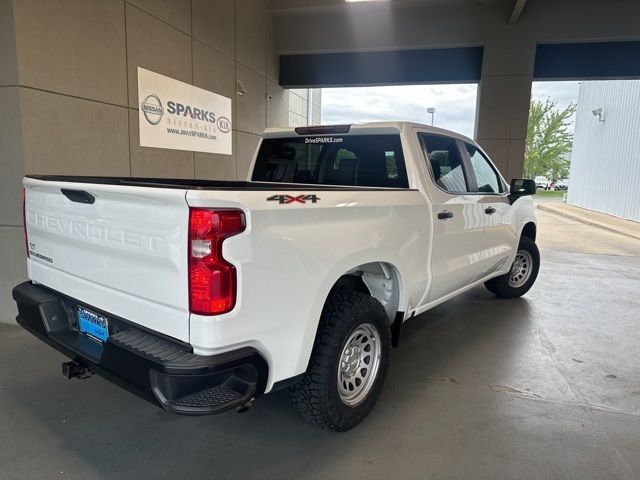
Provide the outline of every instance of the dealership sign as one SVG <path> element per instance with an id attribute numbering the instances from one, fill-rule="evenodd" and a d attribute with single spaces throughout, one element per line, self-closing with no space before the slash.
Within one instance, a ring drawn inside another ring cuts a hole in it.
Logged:
<path id="1" fill-rule="evenodd" d="M 231 99 L 138 67 L 139 125 L 141 146 L 224 154 L 232 155 L 232 146 Z"/>

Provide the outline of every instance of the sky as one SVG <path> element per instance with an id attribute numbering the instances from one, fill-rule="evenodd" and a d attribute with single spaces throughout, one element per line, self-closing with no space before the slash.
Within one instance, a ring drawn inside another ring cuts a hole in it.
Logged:
<path id="1" fill-rule="evenodd" d="M 452 85 L 420 85 L 369 87 L 325 88 L 322 93 L 321 124 L 334 124 L 392 120 L 403 120 L 431 124 L 431 115 L 427 113 L 427 107 L 435 107 L 434 125 L 473 137 L 477 91 L 477 84 L 456 84 Z M 548 97 L 557 101 L 560 109 L 577 102 L 579 82 L 572 82 L 534 82 L 532 90 L 532 98 L 543 101 Z"/>

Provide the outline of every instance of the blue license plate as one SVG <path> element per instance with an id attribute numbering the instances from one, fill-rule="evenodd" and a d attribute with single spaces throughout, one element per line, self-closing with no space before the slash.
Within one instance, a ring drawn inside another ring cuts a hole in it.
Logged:
<path id="1" fill-rule="evenodd" d="M 106 318 L 102 316 L 80 307 L 77 308 L 77 318 L 80 332 L 82 332 L 102 342 L 106 341 L 108 337 L 108 322 Z"/>

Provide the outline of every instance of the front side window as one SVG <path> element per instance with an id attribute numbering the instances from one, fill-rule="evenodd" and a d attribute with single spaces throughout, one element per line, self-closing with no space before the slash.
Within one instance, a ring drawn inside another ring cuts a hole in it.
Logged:
<path id="1" fill-rule="evenodd" d="M 264 139 L 259 150 L 252 177 L 253 181 L 330 185 L 398 188 L 408 188 L 407 174 L 399 135 L 344 135 L 346 136 L 275 138 Z"/>
<path id="2" fill-rule="evenodd" d="M 445 191 L 455 193 L 466 192 L 468 191 L 463 164 L 456 139 L 439 135 L 426 134 L 422 134 L 422 138 L 427 152 L 428 159 L 435 183 Z"/>
<path id="3" fill-rule="evenodd" d="M 491 193 L 501 193 L 503 190 L 501 181 L 496 172 L 487 159 L 478 148 L 471 144 L 465 143 L 465 147 L 468 153 L 472 170 L 475 177 L 477 188 L 476 192 Z"/>

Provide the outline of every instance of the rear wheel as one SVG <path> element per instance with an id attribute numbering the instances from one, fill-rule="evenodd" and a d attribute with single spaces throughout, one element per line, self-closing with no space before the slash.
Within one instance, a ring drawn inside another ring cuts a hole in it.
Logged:
<path id="1" fill-rule="evenodd" d="M 540 258 L 538 249 L 534 241 L 527 237 L 521 237 L 516 255 L 510 271 L 506 274 L 492 279 L 484 283 L 486 288 L 494 294 L 504 298 L 515 298 L 524 295 L 532 286 L 537 278 L 540 262 Z"/>
<path id="2" fill-rule="evenodd" d="M 346 431 L 361 422 L 373 408 L 381 392 L 387 370 L 390 346 L 390 330 L 385 310 L 377 300 L 365 294 L 344 289 L 338 289 L 331 294 L 323 310 L 318 333 L 307 371 L 302 380 L 290 388 L 294 404 L 307 421 L 333 431 Z"/>

